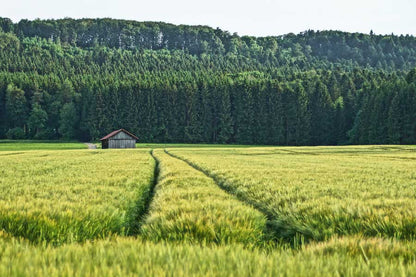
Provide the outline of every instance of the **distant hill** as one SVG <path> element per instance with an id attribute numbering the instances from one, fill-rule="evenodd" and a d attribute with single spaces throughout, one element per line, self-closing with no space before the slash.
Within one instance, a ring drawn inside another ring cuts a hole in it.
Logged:
<path id="1" fill-rule="evenodd" d="M 253 58 L 258 58 L 276 65 L 284 65 L 284 58 L 296 58 L 311 62 L 318 61 L 334 63 L 339 63 L 386 69 L 401 69 L 408 70 L 415 66 L 416 60 L 416 38 L 411 36 L 380 35 L 342 32 L 338 31 L 306 31 L 297 35 L 291 34 L 273 37 L 241 37 L 235 34 L 205 26 L 174 25 L 161 22 L 143 22 L 109 19 L 84 19 L 76 20 L 67 18 L 58 20 L 22 20 L 15 25 L 9 18 L 0 18 L 0 26 L 4 32 L 12 32 L 20 38 L 27 37 L 38 37 L 47 39 L 57 43 L 64 43 L 82 48 L 89 48 L 97 46 L 103 46 L 120 49 L 182 50 L 190 54 L 218 54 L 222 55 L 235 54 Z M 278 58 L 279 64 L 274 58 Z"/>
<path id="2" fill-rule="evenodd" d="M 257 37 L 241 36 L 205 26 L 174 25 L 161 22 L 143 22 L 109 19 L 22 20 L 15 24 L 9 18 L 0 18 L 0 137 L 50 139 L 64 138 L 85 140 L 94 139 L 116 128 L 127 128 L 146 141 L 273 144 L 286 145 L 364 143 L 416 143 L 416 99 L 415 94 L 416 38 L 412 36 L 379 35 L 328 31 L 309 31 L 272 37 Z"/>

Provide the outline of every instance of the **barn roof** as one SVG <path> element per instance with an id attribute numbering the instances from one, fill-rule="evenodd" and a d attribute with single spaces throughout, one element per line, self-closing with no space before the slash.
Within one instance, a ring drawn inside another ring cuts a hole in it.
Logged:
<path id="1" fill-rule="evenodd" d="M 100 139 L 101 141 L 104 140 L 108 139 L 116 135 L 121 132 L 123 132 L 130 136 L 131 137 L 137 140 L 138 140 L 138 137 L 137 137 L 131 133 L 124 129 L 120 129 L 112 132 Z"/>

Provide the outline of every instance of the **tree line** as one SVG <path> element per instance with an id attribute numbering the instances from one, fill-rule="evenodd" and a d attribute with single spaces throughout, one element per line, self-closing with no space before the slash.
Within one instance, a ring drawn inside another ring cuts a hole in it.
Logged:
<path id="1" fill-rule="evenodd" d="M 0 113 L 0 138 L 61 139 L 94 140 L 117 128 L 125 128 L 136 134 L 142 141 L 153 142 L 230 143 L 280 145 L 309 145 L 386 143 L 409 144 L 416 142 L 416 39 L 411 36 L 383 36 L 345 33 L 333 31 L 321 32 L 309 31 L 296 35 L 262 38 L 244 37 L 203 26 L 176 26 L 171 24 L 104 19 L 24 21 L 15 24 L 3 17 L 0 21 Z"/>

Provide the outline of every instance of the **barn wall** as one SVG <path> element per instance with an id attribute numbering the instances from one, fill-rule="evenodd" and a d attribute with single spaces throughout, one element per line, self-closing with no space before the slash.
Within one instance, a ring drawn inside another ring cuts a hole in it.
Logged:
<path id="1" fill-rule="evenodd" d="M 132 140 L 132 137 L 123 132 L 119 132 L 119 133 L 115 135 L 112 137 L 111 138 L 111 139 L 120 140 Z"/>
<path id="2" fill-rule="evenodd" d="M 135 148 L 136 141 L 131 139 L 129 136 L 129 139 L 109 139 L 109 148 Z"/>

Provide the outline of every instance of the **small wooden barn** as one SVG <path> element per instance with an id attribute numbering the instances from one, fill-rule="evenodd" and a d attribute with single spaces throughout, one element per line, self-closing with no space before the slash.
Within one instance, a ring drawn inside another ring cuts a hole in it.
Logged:
<path id="1" fill-rule="evenodd" d="M 136 136 L 124 129 L 120 129 L 110 133 L 102 138 L 100 140 L 102 144 L 102 149 L 115 148 L 135 148 L 136 146 L 136 142 L 138 139 Z"/>

